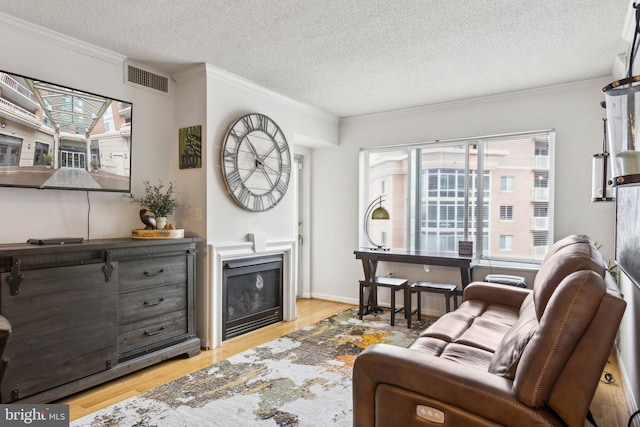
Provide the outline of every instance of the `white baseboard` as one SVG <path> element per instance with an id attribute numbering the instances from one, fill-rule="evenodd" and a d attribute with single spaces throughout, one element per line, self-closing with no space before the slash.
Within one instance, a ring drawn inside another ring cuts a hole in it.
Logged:
<path id="1" fill-rule="evenodd" d="M 346 304 L 351 304 L 356 306 L 360 303 L 357 298 L 351 298 L 337 297 L 334 295 L 326 294 L 311 292 L 309 298 L 315 298 L 330 301 L 338 302 Z"/>
<path id="2" fill-rule="evenodd" d="M 635 403 L 637 401 L 635 397 L 632 389 L 630 386 L 630 379 L 623 363 L 621 363 L 621 358 L 617 346 L 615 349 L 615 353 L 618 360 L 618 364 L 624 386 L 625 394 L 630 407 L 630 412 L 633 413 L 639 409 Z"/>
<path id="3" fill-rule="evenodd" d="M 351 298 L 337 297 L 334 295 L 325 294 L 317 293 L 312 293 L 308 296 L 302 296 L 305 298 L 314 298 L 342 303 L 358 306 L 359 302 L 358 298 Z M 443 312 L 438 312 L 431 310 L 426 310 L 423 306 L 422 313 L 423 316 L 434 317 L 439 317 L 443 315 Z M 385 305 L 389 305 L 388 301 L 381 300 L 380 302 L 383 306 Z"/>

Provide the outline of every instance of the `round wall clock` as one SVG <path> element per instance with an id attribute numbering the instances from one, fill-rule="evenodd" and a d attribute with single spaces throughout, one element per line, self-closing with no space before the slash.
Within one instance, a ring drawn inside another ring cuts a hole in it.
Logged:
<path id="1" fill-rule="evenodd" d="M 228 191 L 234 200 L 243 208 L 250 211 L 261 212 L 269 210 L 276 206 L 283 198 L 287 190 L 291 172 L 291 158 L 288 144 L 284 135 L 279 126 L 268 117 L 262 114 L 254 113 L 240 117 L 232 124 L 225 135 L 221 152 L 221 159 L 223 175 Z"/>

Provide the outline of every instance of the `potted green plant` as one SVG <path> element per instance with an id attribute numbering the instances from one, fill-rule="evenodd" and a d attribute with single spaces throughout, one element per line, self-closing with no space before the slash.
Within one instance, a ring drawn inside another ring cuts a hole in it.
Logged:
<path id="1" fill-rule="evenodd" d="M 156 227 L 158 229 L 164 229 L 167 223 L 166 216 L 173 214 L 177 204 L 174 194 L 174 183 L 170 181 L 165 193 L 163 190 L 165 187 L 160 179 L 158 185 L 151 185 L 149 181 L 144 181 L 145 193 L 143 197 L 137 198 L 131 195 L 133 202 L 136 202 L 145 207 L 155 215 Z"/>
<path id="2" fill-rule="evenodd" d="M 49 167 L 51 166 L 53 161 L 53 157 L 52 155 L 47 153 L 48 154 L 45 154 L 43 158 L 45 165 Z"/>
<path id="3" fill-rule="evenodd" d="M 95 158 L 91 160 L 91 164 L 90 162 L 93 171 L 97 171 L 98 170 L 100 165 L 98 159 Z"/>

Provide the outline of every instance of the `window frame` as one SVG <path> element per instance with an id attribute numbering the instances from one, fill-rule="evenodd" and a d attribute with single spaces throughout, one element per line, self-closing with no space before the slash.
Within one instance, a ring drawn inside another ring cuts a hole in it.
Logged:
<path id="1" fill-rule="evenodd" d="M 500 205 L 499 207 L 500 221 L 508 222 L 507 221 L 513 222 L 514 220 L 514 214 L 513 216 L 514 206 L 512 205 Z"/>
<path id="2" fill-rule="evenodd" d="M 484 255 L 489 249 L 489 238 L 497 232 L 489 229 L 490 218 L 492 207 L 483 205 L 483 193 L 514 192 L 518 180 L 509 175 L 505 175 L 507 180 L 511 179 L 512 187 L 505 191 L 501 181 L 502 176 L 494 175 L 489 178 L 498 181 L 492 190 L 485 188 L 491 183 L 481 179 L 484 190 L 475 194 L 473 200 L 469 200 L 470 191 L 478 186 L 478 170 L 483 171 L 483 176 L 493 170 L 484 168 L 484 147 L 493 142 L 531 138 L 535 142 L 541 139 L 547 144 L 545 152 L 548 156 L 548 167 L 539 168 L 536 161 L 530 168 L 536 179 L 531 186 L 533 190 L 542 189 L 548 192 L 547 210 L 549 219 L 547 233 L 549 243 L 553 241 L 554 182 L 555 156 L 555 129 L 536 131 L 484 136 L 480 137 L 439 140 L 365 148 L 360 149 L 359 243 L 360 247 L 367 247 L 362 231 L 364 211 L 371 201 L 367 200 L 369 195 L 370 169 L 373 165 L 370 161 L 371 154 L 398 151 L 406 154 L 406 214 L 405 247 L 395 247 L 399 250 L 420 250 L 420 240 L 426 242 L 431 238 L 447 240 L 448 236 L 437 237 L 437 233 L 431 237 L 430 227 L 420 228 L 426 220 L 432 221 L 431 217 L 425 215 L 426 209 L 420 208 L 420 189 L 426 193 L 429 189 L 430 171 L 422 167 L 422 149 L 458 146 L 464 146 L 466 151 L 464 169 L 468 188 L 464 190 L 465 196 L 466 216 L 464 231 L 464 240 L 470 240 L 480 230 L 482 235 L 479 239 L 475 239 L 474 256 L 479 257 L 479 263 L 487 265 L 538 265 L 542 258 L 534 258 L 533 251 L 530 258 L 516 259 L 498 254 L 495 245 L 490 256 Z M 543 170 L 546 174 L 546 180 L 538 181 L 538 170 Z M 471 151 L 479 163 L 470 168 L 469 162 L 472 157 Z M 447 166 L 443 165 L 444 174 L 458 175 L 457 169 L 446 172 Z M 541 150 L 535 145 L 533 157 L 540 156 Z M 457 191 L 456 179 L 452 184 L 451 192 Z M 533 217 L 533 210 L 527 215 Z M 532 236 L 538 230 L 532 230 Z M 436 209 L 443 209 L 440 204 Z M 458 215 L 454 214 L 454 222 Z"/>

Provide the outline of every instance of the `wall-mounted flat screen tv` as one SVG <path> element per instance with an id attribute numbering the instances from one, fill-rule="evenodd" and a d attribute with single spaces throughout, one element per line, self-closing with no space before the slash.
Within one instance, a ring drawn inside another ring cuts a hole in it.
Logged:
<path id="1" fill-rule="evenodd" d="M 93 191 L 130 192 L 132 116 L 133 107 L 131 103 L 0 70 L 0 186 L 25 187 L 44 189 L 63 189 Z"/>

